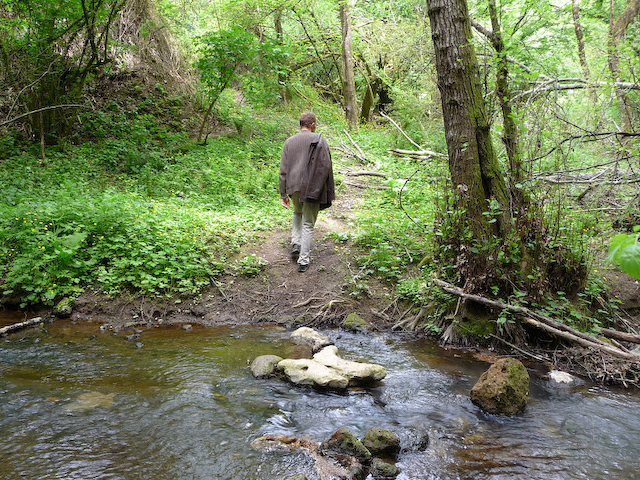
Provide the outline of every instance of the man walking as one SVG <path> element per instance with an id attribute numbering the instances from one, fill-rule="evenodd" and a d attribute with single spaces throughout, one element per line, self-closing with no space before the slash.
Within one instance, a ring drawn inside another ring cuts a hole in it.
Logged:
<path id="1" fill-rule="evenodd" d="M 303 112 L 300 118 L 300 132 L 285 141 L 282 153 L 279 178 L 279 188 L 282 204 L 286 209 L 293 203 L 293 214 L 291 244 L 292 257 L 297 258 L 298 272 L 307 272 L 310 262 L 310 253 L 313 231 L 319 210 L 329 207 L 335 198 L 335 188 L 332 169 L 332 162 L 328 144 L 321 134 L 315 133 L 317 118 L 312 112 Z"/>

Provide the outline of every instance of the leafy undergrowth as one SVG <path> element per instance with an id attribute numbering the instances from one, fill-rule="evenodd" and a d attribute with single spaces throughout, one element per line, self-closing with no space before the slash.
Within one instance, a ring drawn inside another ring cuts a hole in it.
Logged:
<path id="1" fill-rule="evenodd" d="M 151 296 L 193 294 L 225 270 L 232 255 L 258 232 L 280 225 L 284 217 L 277 207 L 277 171 L 279 160 L 279 142 L 267 141 L 259 134 L 221 136 L 204 146 L 195 144 L 184 135 L 163 126 L 160 118 L 128 112 L 107 112 L 84 118 L 75 143 L 68 142 L 48 148 L 44 159 L 39 158 L 37 149 L 5 136 L 2 147 L 5 160 L 0 166 L 0 182 L 3 186 L 4 201 L 0 203 L 0 273 L 3 295 L 19 303 L 21 307 L 37 304 L 51 305 L 60 298 L 77 296 L 88 287 L 113 295 L 127 291 Z"/>

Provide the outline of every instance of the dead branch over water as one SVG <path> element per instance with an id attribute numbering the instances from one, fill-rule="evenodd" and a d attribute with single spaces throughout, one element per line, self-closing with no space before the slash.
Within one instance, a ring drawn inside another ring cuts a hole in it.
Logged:
<path id="1" fill-rule="evenodd" d="M 594 349 L 621 359 L 633 362 L 640 362 L 640 356 L 627 350 L 609 344 L 599 339 L 583 333 L 579 331 L 523 306 L 508 304 L 477 295 L 466 293 L 461 289 L 438 279 L 433 279 L 434 283 L 448 293 L 456 295 L 463 299 L 485 305 L 498 310 L 507 310 L 520 316 L 526 323 L 546 332 L 558 338 L 562 339 L 589 349 Z M 609 336 L 614 331 L 608 330 Z M 622 336 L 622 332 L 615 333 Z"/>

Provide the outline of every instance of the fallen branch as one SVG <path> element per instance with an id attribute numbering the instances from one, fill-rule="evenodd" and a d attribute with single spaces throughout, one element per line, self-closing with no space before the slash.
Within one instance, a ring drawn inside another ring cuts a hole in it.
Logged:
<path id="1" fill-rule="evenodd" d="M 400 127 L 392 118 L 380 111 L 380 115 L 384 118 L 390 121 L 400 132 L 411 144 L 415 146 L 419 149 L 422 149 L 422 147 L 413 141 Z"/>
<path id="2" fill-rule="evenodd" d="M 343 184 L 355 187 L 364 189 L 368 189 L 381 190 L 381 191 L 390 189 L 390 187 L 388 186 L 384 186 L 370 185 L 353 182 L 343 181 Z"/>
<path id="3" fill-rule="evenodd" d="M 359 158 L 364 162 L 368 162 L 368 161 L 364 152 L 363 151 L 353 139 L 346 130 L 342 130 L 348 138 L 359 153 L 360 154 L 358 158 Z"/>
<path id="4" fill-rule="evenodd" d="M 529 317 L 523 317 L 526 322 L 558 337 L 587 348 L 594 348 L 610 354 L 616 357 L 635 362 L 640 362 L 640 356 L 631 353 L 625 352 L 613 346 L 603 345 L 587 340 L 567 331 L 562 331 Z"/>
<path id="5" fill-rule="evenodd" d="M 640 356 L 632 353 L 626 352 L 614 347 L 599 339 L 583 333 L 568 326 L 556 321 L 551 318 L 519 305 L 512 305 L 480 296 L 466 293 L 461 289 L 438 279 L 432 281 L 446 292 L 456 295 L 465 300 L 470 300 L 500 310 L 506 310 L 521 315 L 526 322 L 556 336 L 580 345 L 584 347 L 598 349 L 617 357 L 636 362 L 640 362 Z"/>
<path id="6" fill-rule="evenodd" d="M 601 334 L 608 338 L 639 344 L 640 344 L 640 335 L 622 332 L 605 328 L 601 328 L 600 331 Z"/>
<path id="7" fill-rule="evenodd" d="M 29 320 L 22 322 L 10 325 L 0 328 L 0 336 L 15 332 L 26 328 L 32 326 L 40 324 L 44 322 L 44 319 L 41 317 L 36 317 Z"/>
<path id="8" fill-rule="evenodd" d="M 85 105 L 75 104 L 63 104 L 59 105 L 54 105 L 40 108 L 20 115 L 11 119 L 0 122 L 0 127 L 12 123 L 21 119 L 37 113 L 41 113 L 46 111 L 63 108 L 80 108 L 91 109 L 91 107 Z"/>
<path id="9" fill-rule="evenodd" d="M 526 96 L 543 92 L 580 89 L 589 88 L 612 87 L 628 90 L 640 90 L 640 83 L 622 82 L 592 82 L 590 83 L 582 79 L 549 79 L 539 83 L 533 88 L 515 95 L 514 100 Z M 563 82 L 575 82 L 573 83 L 561 83 Z"/>
<path id="10" fill-rule="evenodd" d="M 413 151 L 394 148 L 386 150 L 393 155 L 397 156 L 413 158 L 414 159 L 428 159 L 433 157 L 446 158 L 448 157 L 443 154 L 429 150 L 425 150 Z"/>
<path id="11" fill-rule="evenodd" d="M 388 175 L 385 174 L 380 172 L 368 171 L 346 171 L 345 170 L 344 175 L 349 176 L 372 176 L 384 178 L 388 178 Z"/>

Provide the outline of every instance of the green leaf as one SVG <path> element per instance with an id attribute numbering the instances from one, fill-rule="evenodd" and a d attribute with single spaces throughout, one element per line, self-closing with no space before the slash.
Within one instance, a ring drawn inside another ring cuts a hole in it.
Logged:
<path id="1" fill-rule="evenodd" d="M 632 245 L 629 245 L 623 248 L 619 249 L 613 259 L 619 264 L 622 271 L 637 279 L 640 279 L 640 246 L 637 242 Z"/>

